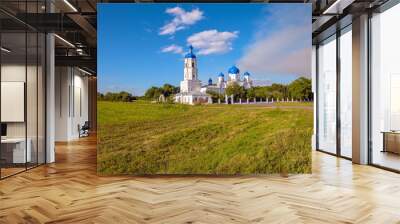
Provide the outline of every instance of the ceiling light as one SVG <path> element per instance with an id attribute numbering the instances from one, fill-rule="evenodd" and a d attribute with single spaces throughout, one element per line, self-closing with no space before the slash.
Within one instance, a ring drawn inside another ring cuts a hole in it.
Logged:
<path id="1" fill-rule="evenodd" d="M 1 46 L 1 51 L 3 51 L 7 53 L 10 53 L 12 51 L 6 48 L 2 47 Z"/>
<path id="2" fill-rule="evenodd" d="M 343 12 L 343 10 L 353 3 L 356 0 L 337 0 L 325 10 L 324 11 L 322 14 L 327 15 L 332 14 L 336 14 L 336 15 L 344 13 Z"/>
<path id="3" fill-rule="evenodd" d="M 79 48 L 77 48 L 76 51 L 78 55 L 84 55 L 84 53 L 83 49 Z"/>
<path id="4" fill-rule="evenodd" d="M 67 0 L 63 0 L 65 4 L 67 4 L 74 12 L 78 12 L 78 10 Z"/>
<path id="5" fill-rule="evenodd" d="M 90 76 L 94 75 L 93 74 L 89 72 L 78 67 L 78 70 Z"/>
<path id="6" fill-rule="evenodd" d="M 329 14 L 331 10 L 335 8 L 336 6 L 337 8 L 337 4 L 341 1 L 340 0 L 336 0 L 333 4 L 328 7 L 322 14 Z"/>
<path id="7" fill-rule="evenodd" d="M 75 48 L 75 45 L 74 45 L 70 42 L 60 36 L 56 34 L 53 35 L 68 45 L 73 48 Z"/>

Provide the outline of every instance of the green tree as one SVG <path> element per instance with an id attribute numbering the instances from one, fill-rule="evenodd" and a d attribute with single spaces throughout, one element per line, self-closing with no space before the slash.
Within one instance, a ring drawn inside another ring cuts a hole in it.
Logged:
<path id="1" fill-rule="evenodd" d="M 118 97 L 118 101 L 129 102 L 131 101 L 132 97 L 132 95 L 130 93 L 123 91 L 119 93 Z"/>
<path id="2" fill-rule="evenodd" d="M 104 100 L 104 94 L 103 94 L 99 92 L 97 94 L 97 100 Z"/>
<path id="3" fill-rule="evenodd" d="M 164 84 L 162 88 L 162 93 L 163 93 L 165 97 L 169 97 L 170 95 L 175 94 L 179 92 L 179 88 L 174 86 L 170 84 Z"/>
<path id="4" fill-rule="evenodd" d="M 270 88 L 263 86 L 265 87 L 255 87 L 255 97 L 259 99 L 262 98 L 263 98 L 263 99 L 267 97 L 268 89 Z"/>
<path id="5" fill-rule="evenodd" d="M 150 100 L 154 100 L 159 98 L 162 93 L 166 98 L 167 101 L 172 101 L 173 95 L 179 92 L 179 88 L 167 83 L 160 87 L 153 86 L 146 90 L 146 91 L 144 95 L 144 99 Z"/>
<path id="6" fill-rule="evenodd" d="M 290 96 L 291 97 L 295 99 L 312 99 L 313 96 L 312 91 L 311 80 L 304 77 L 300 77 L 292 82 L 288 87 L 288 89 Z"/>
<path id="7" fill-rule="evenodd" d="M 272 99 L 273 97 L 276 101 L 277 99 L 281 100 L 285 98 L 285 94 L 282 92 L 277 90 L 273 90 L 270 94 Z"/>
<path id="8" fill-rule="evenodd" d="M 107 92 L 106 94 L 98 93 L 98 100 L 111 101 L 117 101 L 130 102 L 137 99 L 136 98 L 136 97 L 129 93 L 124 91 L 120 91 L 122 92 L 115 93 L 111 92 Z"/>
<path id="9" fill-rule="evenodd" d="M 158 99 L 158 98 L 162 93 L 163 95 L 163 89 L 158 87 L 152 86 L 152 87 L 146 90 L 145 94 L 145 98 L 151 100 Z"/>
<path id="10" fill-rule="evenodd" d="M 225 98 L 224 95 L 217 92 L 211 90 L 207 90 L 206 93 L 210 95 L 212 98 L 213 102 L 218 102 L 218 98 L 219 100 L 220 98 L 221 102 L 224 101 Z"/>
<path id="11" fill-rule="evenodd" d="M 285 98 L 286 98 L 290 95 L 288 93 L 288 89 L 287 85 L 279 84 L 275 83 L 271 85 L 270 89 L 272 97 L 279 97 L 280 99 Z"/>
<path id="12" fill-rule="evenodd" d="M 241 86 L 236 83 L 230 83 L 225 90 L 226 95 L 230 96 L 233 95 L 235 100 L 242 98 L 242 99 L 246 97 L 246 91 L 243 86 Z"/>
<path id="13" fill-rule="evenodd" d="M 255 87 L 253 87 L 248 89 L 247 88 L 246 94 L 246 98 L 252 99 L 253 98 L 256 96 L 255 89 Z"/>

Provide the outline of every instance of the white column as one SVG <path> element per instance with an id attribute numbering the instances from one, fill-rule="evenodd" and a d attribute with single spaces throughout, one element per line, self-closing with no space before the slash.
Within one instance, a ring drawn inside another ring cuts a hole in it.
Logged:
<path id="1" fill-rule="evenodd" d="M 352 74 L 353 72 L 352 81 L 352 96 L 353 94 L 352 103 L 352 162 L 360 164 L 368 164 L 368 15 L 365 14 L 353 19 L 352 32 Z"/>
<path id="2" fill-rule="evenodd" d="M 47 63 L 46 72 L 46 104 L 46 163 L 51 163 L 55 162 L 55 146 L 54 142 L 55 130 L 55 45 L 54 34 L 50 33 L 46 35 L 46 59 Z"/>

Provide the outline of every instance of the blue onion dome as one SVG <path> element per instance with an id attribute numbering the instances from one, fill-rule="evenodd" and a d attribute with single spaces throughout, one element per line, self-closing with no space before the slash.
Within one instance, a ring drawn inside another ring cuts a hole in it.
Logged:
<path id="1" fill-rule="evenodd" d="M 250 73 L 246 71 L 244 74 L 244 76 L 250 76 Z"/>
<path id="2" fill-rule="evenodd" d="M 235 66 L 232 66 L 228 71 L 229 74 L 239 74 L 240 70 Z"/>
<path id="3" fill-rule="evenodd" d="M 224 77 L 224 74 L 221 72 L 218 76 L 220 77 Z"/>
<path id="4" fill-rule="evenodd" d="M 193 47 L 191 44 L 189 47 L 189 54 L 188 52 L 185 56 L 185 58 L 196 58 L 196 56 L 193 52 Z"/>
<path id="5" fill-rule="evenodd" d="M 212 80 L 213 79 L 209 78 L 208 83 L 208 85 L 212 85 Z"/>

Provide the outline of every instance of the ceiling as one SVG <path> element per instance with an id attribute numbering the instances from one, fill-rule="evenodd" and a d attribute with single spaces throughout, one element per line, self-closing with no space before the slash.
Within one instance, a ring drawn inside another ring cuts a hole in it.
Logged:
<path id="1" fill-rule="evenodd" d="M 1 27 L 3 32 L 16 33 L 23 31 L 27 28 L 32 31 L 47 32 L 53 32 L 57 34 L 56 43 L 56 65 L 62 65 L 79 66 L 95 74 L 97 65 L 97 12 L 96 7 L 97 3 L 128 3 L 179 2 L 183 1 L 156 0 L 61 0 L 1 0 L 0 5 L 0 17 Z M 313 43 L 317 42 L 321 39 L 335 31 L 337 24 L 346 25 L 346 21 L 351 24 L 351 17 L 382 4 L 388 0 L 271 0 L 267 1 L 257 0 L 248 1 L 242 0 L 232 0 L 228 2 L 249 2 L 258 3 L 262 2 L 277 3 L 312 3 L 313 17 L 312 16 Z M 201 0 L 199 1 L 187 1 L 190 2 L 226 2 L 220 1 Z"/>

